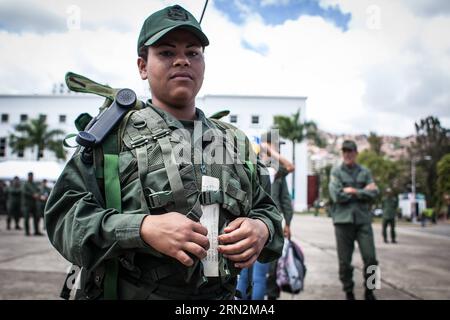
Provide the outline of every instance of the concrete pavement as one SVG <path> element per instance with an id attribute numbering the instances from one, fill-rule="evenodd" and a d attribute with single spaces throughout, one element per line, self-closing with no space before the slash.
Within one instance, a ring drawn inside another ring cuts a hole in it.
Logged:
<path id="1" fill-rule="evenodd" d="M 450 224 L 441 224 L 423 229 L 418 225 L 405 224 L 398 227 L 398 244 L 383 244 L 381 234 L 381 226 L 374 223 L 374 229 L 378 258 L 381 270 L 381 289 L 375 291 L 378 299 L 450 299 Z M 61 285 L 65 277 L 65 271 L 71 265 L 55 251 L 46 237 L 25 237 L 23 231 L 5 231 L 5 216 L 0 216 L 0 299 L 58 299 Z M 295 214 L 292 225 L 294 238 L 301 246 L 304 252 L 308 270 L 305 283 L 305 291 L 295 296 L 282 293 L 282 299 L 343 299 L 343 295 L 338 277 L 338 270 L 333 225 L 328 217 Z M 355 269 L 355 293 L 357 298 L 362 298 L 363 292 L 362 261 L 356 248 L 354 257 Z"/>
<path id="2" fill-rule="evenodd" d="M 381 274 L 381 289 L 375 291 L 376 296 L 380 299 L 399 299 L 403 300 L 416 299 L 450 299 L 450 224 L 444 223 L 433 225 L 429 224 L 425 228 L 409 223 L 402 223 L 396 227 L 398 244 L 385 244 L 382 239 L 380 223 L 374 223 L 373 227 L 378 258 Z M 329 217 L 296 214 L 291 227 L 295 239 L 301 246 L 305 255 L 306 265 L 308 269 L 305 281 L 305 290 L 297 296 L 283 295 L 283 299 L 343 299 L 344 297 L 338 275 L 338 266 L 333 225 Z M 363 264 L 356 244 L 353 259 L 354 269 L 355 294 L 357 299 L 362 299 L 364 294 L 362 270 Z"/>

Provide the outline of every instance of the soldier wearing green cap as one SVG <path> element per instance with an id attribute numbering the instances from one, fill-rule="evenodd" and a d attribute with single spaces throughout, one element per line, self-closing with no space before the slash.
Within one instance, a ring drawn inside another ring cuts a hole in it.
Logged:
<path id="1" fill-rule="evenodd" d="M 39 191 L 38 187 L 33 180 L 33 173 L 29 171 L 27 180 L 22 186 L 22 204 L 24 216 L 24 220 L 25 232 L 26 236 L 30 236 L 29 218 L 32 217 L 33 221 L 34 231 L 34 236 L 41 236 L 44 234 L 40 232 L 39 222 L 40 222 L 41 215 L 38 211 L 37 203 Z"/>
<path id="2" fill-rule="evenodd" d="M 392 243 L 396 243 L 396 239 L 395 224 L 398 207 L 398 198 L 391 188 L 388 187 L 385 192 L 385 195 L 383 201 L 383 205 L 382 228 L 382 232 L 383 238 L 385 243 L 388 243 L 387 230 L 388 226 L 390 226 L 390 231 L 391 239 Z"/>
<path id="3" fill-rule="evenodd" d="M 94 147 L 92 159 L 78 151 L 69 162 L 54 187 L 45 208 L 45 219 L 49 237 L 53 245 L 65 258 L 81 268 L 80 287 L 75 293 L 76 299 L 230 299 L 234 298 L 237 276 L 240 270 L 250 266 L 257 260 L 264 263 L 277 259 L 281 254 L 283 243 L 281 217 L 274 203 L 262 186 L 267 177 L 262 175 L 264 166 L 256 161 L 248 140 L 242 132 L 216 119 L 207 118 L 195 105 L 195 98 L 202 85 L 205 69 L 204 48 L 210 43 L 196 19 L 180 6 L 174 5 L 154 13 L 145 20 L 138 39 L 138 67 L 141 79 L 149 82 L 152 99 L 142 108 L 129 111 L 120 124 L 112 143 L 119 145 L 118 157 L 104 151 L 109 148 L 106 142 L 100 148 Z M 110 180 L 120 184 L 119 199 L 109 193 L 97 182 L 104 178 L 95 171 L 103 162 L 105 178 L 111 159 L 118 159 L 119 176 Z M 211 161 L 210 155 L 225 155 L 243 146 L 244 161 Z M 214 139 L 229 128 L 233 134 L 229 140 Z M 108 198 L 112 198 L 119 209 L 107 207 Z"/>
<path id="4" fill-rule="evenodd" d="M 356 163 L 356 158 L 358 153 L 356 143 L 351 140 L 345 140 L 342 145 L 343 159 L 343 164 L 333 168 L 330 174 L 329 190 L 332 201 L 331 213 L 335 229 L 339 267 L 339 274 L 347 300 L 354 300 L 355 298 L 353 291 L 354 287 L 353 276 L 353 269 L 351 262 L 354 249 L 354 242 L 357 240 L 364 264 L 364 268 L 363 273 L 365 281 L 365 300 L 371 300 L 375 299 L 373 292 L 375 286 L 371 281 L 373 272 L 377 272 L 376 268 L 377 264 L 370 212 L 370 204 L 378 194 L 378 189 L 372 178 L 370 171 L 366 168 Z"/>

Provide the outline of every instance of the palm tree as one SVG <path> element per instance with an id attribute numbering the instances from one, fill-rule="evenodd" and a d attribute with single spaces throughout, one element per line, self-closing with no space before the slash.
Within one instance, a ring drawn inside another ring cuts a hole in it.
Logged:
<path id="1" fill-rule="evenodd" d="M 295 166 L 295 151 L 296 143 L 301 143 L 305 138 L 313 140 L 318 146 L 323 146 L 324 142 L 323 141 L 318 133 L 318 129 L 316 123 L 312 121 L 308 121 L 302 122 L 300 120 L 300 108 L 297 112 L 290 117 L 286 116 L 274 116 L 274 128 L 279 130 L 280 136 L 289 140 L 292 142 L 293 157 L 292 161 Z M 292 199 L 295 199 L 295 170 L 292 174 Z"/>
<path id="2" fill-rule="evenodd" d="M 46 121 L 44 117 L 38 117 L 40 118 L 30 120 L 29 122 L 17 124 L 14 128 L 18 134 L 11 134 L 9 138 L 9 145 L 12 149 L 13 153 L 23 152 L 27 148 L 33 148 L 37 147 L 37 153 L 36 160 L 39 161 L 42 156 L 45 149 L 55 152 L 56 157 L 59 159 L 65 159 L 66 155 L 62 143 L 60 136 L 65 134 L 63 130 L 57 129 L 49 130 Z"/>

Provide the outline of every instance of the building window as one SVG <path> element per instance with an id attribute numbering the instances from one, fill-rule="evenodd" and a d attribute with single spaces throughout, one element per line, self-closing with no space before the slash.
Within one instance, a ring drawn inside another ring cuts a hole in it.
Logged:
<path id="1" fill-rule="evenodd" d="M 28 119 L 28 115 L 26 114 L 21 114 L 20 117 L 20 121 L 22 122 L 26 122 Z"/>
<path id="2" fill-rule="evenodd" d="M 238 116 L 236 115 L 230 115 L 230 123 L 237 123 L 237 120 Z"/>
<path id="3" fill-rule="evenodd" d="M 6 145 L 7 139 L 5 137 L 1 137 L 3 138 L 0 138 L 0 157 L 5 157 L 6 155 Z"/>
<path id="4" fill-rule="evenodd" d="M 40 121 L 41 121 L 45 122 L 47 118 L 48 117 L 44 114 L 40 114 L 39 117 Z"/>
<path id="5" fill-rule="evenodd" d="M 1 114 L 1 123 L 8 123 L 9 119 L 9 115 L 7 114 Z"/>
<path id="6" fill-rule="evenodd" d="M 253 125 L 257 125 L 259 124 L 259 120 L 260 120 L 258 115 L 252 115 L 251 120 L 251 124 Z"/>
<path id="7" fill-rule="evenodd" d="M 59 115 L 59 123 L 66 123 L 66 115 Z"/>

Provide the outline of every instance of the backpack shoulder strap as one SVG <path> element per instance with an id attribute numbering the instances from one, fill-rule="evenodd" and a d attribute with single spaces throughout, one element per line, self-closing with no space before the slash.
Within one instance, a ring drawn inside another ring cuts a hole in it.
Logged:
<path id="1" fill-rule="evenodd" d="M 108 136 L 102 145 L 103 150 L 104 162 L 103 175 L 104 173 L 104 185 L 106 205 L 109 208 L 114 208 L 122 214 L 121 195 L 121 190 L 119 178 L 119 156 L 117 133 L 113 133 Z M 119 265 L 117 259 L 106 260 L 105 268 L 104 287 L 104 298 L 108 300 L 117 300 L 118 296 L 117 292 L 118 270 Z"/>

